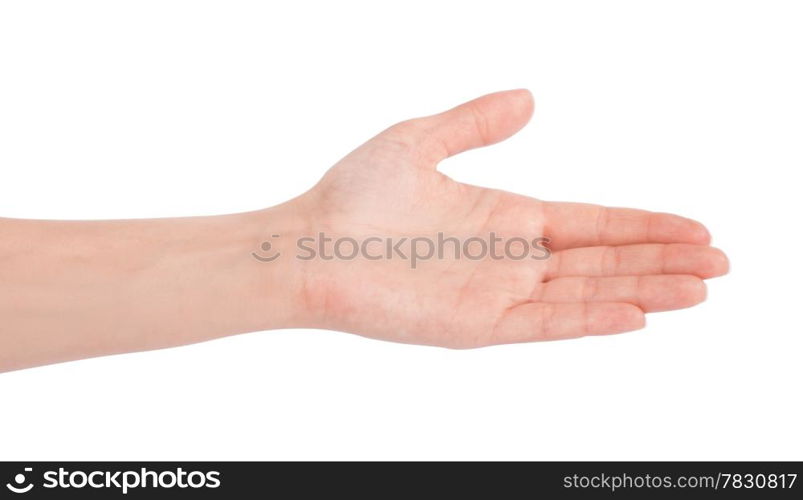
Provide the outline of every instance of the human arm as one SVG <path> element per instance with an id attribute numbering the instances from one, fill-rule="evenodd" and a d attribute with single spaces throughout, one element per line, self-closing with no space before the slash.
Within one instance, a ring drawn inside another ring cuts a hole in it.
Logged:
<path id="1" fill-rule="evenodd" d="M 644 326 L 644 313 L 691 306 L 705 299 L 704 279 L 724 274 L 729 266 L 723 253 L 711 247 L 708 231 L 699 223 L 673 215 L 572 203 L 547 202 L 512 193 L 462 184 L 435 170 L 440 159 L 503 140 L 524 126 L 532 113 L 533 101 L 528 91 L 511 91 L 485 96 L 437 115 L 402 122 L 384 131 L 342 159 L 308 192 L 279 206 L 250 213 L 208 217 L 121 221 L 58 221 L 0 220 L 0 318 L 0 371 L 107 354 L 172 346 L 252 331 L 299 327 L 339 330 L 386 340 L 451 347 L 476 347 L 501 343 L 562 339 L 635 330 Z M 547 259 L 432 258 L 415 268 L 402 259 L 298 259 L 298 239 L 323 234 L 331 238 L 435 239 L 441 233 L 466 239 L 493 234 L 508 239 L 546 237 L 551 254 Z M 270 255 L 281 254 L 276 260 L 260 261 L 264 242 L 271 242 Z"/>

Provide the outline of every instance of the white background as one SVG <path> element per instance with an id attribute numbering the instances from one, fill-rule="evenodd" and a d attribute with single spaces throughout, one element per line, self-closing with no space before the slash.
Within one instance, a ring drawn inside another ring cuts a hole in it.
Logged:
<path id="1" fill-rule="evenodd" d="M 456 179 L 554 200 L 583 201 L 680 213 L 703 221 L 732 259 L 732 274 L 709 283 L 709 301 L 693 309 L 649 316 L 646 330 L 619 336 L 460 351 L 386 343 L 324 331 L 278 331 L 249 334 L 182 348 L 69 363 L 0 375 L 0 459 L 803 459 L 801 284 L 801 183 L 803 123 L 803 18 L 798 2 L 739 1 L 607 2 L 214 2 L 161 0 L 130 2 L 2 2 L 0 12 L 0 216 L 48 218 L 132 218 L 230 213 L 271 206 L 304 191 L 344 154 L 392 122 L 437 111 L 490 91 L 527 86 L 536 96 L 537 108 L 532 124 L 508 142 L 447 161 L 442 168 Z"/>

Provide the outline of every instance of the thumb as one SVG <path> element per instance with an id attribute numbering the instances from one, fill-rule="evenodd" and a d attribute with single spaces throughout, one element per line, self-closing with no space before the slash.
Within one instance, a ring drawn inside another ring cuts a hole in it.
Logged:
<path id="1" fill-rule="evenodd" d="M 422 152 L 427 161 L 434 163 L 467 150 L 497 143 L 515 134 L 529 121 L 534 109 L 534 102 L 531 93 L 525 89 L 518 89 L 489 94 L 470 101 L 438 114 L 413 120 L 412 123 L 422 132 L 421 139 Z"/>

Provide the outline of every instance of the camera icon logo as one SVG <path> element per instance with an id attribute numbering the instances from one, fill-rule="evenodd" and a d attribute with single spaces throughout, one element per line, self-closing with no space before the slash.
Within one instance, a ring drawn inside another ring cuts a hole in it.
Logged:
<path id="1" fill-rule="evenodd" d="M 15 493 L 27 493 L 35 486 L 31 483 L 26 484 L 26 477 L 24 473 L 19 473 L 14 476 L 14 484 L 10 483 L 7 483 L 6 486 L 9 490 Z M 32 468 L 28 467 L 24 468 L 24 472 L 32 472 Z"/>

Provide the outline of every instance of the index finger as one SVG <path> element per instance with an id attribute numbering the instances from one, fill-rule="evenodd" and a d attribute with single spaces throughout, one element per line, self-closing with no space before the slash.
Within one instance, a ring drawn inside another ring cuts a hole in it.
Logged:
<path id="1" fill-rule="evenodd" d="M 677 215 L 624 208 L 613 208 L 590 204 L 558 202 L 544 202 L 544 236 L 550 238 L 550 247 L 554 250 L 591 246 L 640 244 L 645 243 L 683 243 L 708 245 L 710 241 L 710 234 L 704 226 L 696 221 Z"/>

